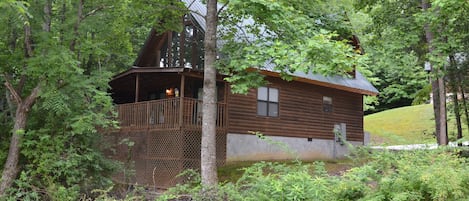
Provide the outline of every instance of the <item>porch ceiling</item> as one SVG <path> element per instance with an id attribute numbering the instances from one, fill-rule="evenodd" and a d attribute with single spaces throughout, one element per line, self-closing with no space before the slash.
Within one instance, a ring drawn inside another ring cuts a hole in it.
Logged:
<path id="1" fill-rule="evenodd" d="M 132 102 L 135 100 L 136 80 L 137 74 L 139 77 L 139 100 L 143 100 L 147 99 L 148 94 L 158 92 L 168 87 L 172 87 L 176 86 L 180 84 L 180 73 L 184 71 L 184 69 L 178 68 L 151 68 L 147 67 L 143 68 L 138 68 L 134 67 L 122 73 L 117 75 L 112 79 L 110 83 L 112 96 L 117 103 L 123 103 Z"/>

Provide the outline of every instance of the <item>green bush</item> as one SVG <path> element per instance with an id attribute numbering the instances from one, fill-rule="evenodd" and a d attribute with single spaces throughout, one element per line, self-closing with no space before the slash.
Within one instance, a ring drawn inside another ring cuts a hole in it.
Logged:
<path id="1" fill-rule="evenodd" d="M 360 157 L 361 165 L 350 169 L 338 176 L 328 175 L 325 171 L 323 162 L 310 165 L 297 162 L 292 165 L 288 165 L 280 163 L 264 162 L 257 163 L 244 169 L 244 174 L 237 182 L 220 183 L 217 187 L 215 195 L 203 193 L 199 178 L 171 189 L 158 200 L 164 200 L 173 199 L 183 195 L 188 196 L 195 200 L 338 200 L 452 200 L 469 200 L 469 171 L 468 160 L 458 155 L 460 150 L 443 148 L 435 150 L 425 150 L 394 152 L 390 151 L 376 151 L 367 156 L 363 155 L 369 151 L 361 151 Z M 364 162 L 363 157 L 368 159 Z"/>

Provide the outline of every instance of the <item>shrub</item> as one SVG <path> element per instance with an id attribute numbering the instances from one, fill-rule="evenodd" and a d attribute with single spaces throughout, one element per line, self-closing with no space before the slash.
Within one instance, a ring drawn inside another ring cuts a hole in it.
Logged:
<path id="1" fill-rule="evenodd" d="M 329 175 L 325 172 L 324 164 L 319 162 L 312 165 L 304 164 L 298 161 L 291 165 L 287 165 L 282 163 L 264 162 L 257 163 L 244 169 L 244 174 L 236 183 L 221 183 L 216 187 L 217 195 L 207 195 L 203 193 L 199 178 L 171 189 L 158 200 L 174 199 L 182 195 L 190 196 L 194 200 L 335 200 L 469 200 L 469 168 L 467 159 L 458 156 L 459 150 L 441 148 L 436 150 L 423 150 L 396 152 L 390 151 L 376 151 L 368 155 L 365 163 L 348 170 L 339 176 Z M 361 151 L 361 158 L 370 151 Z"/>

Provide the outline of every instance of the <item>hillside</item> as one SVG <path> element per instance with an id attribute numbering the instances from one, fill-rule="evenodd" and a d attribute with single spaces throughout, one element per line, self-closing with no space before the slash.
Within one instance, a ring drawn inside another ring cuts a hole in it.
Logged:
<path id="1" fill-rule="evenodd" d="M 365 116 L 364 121 L 364 129 L 371 134 L 371 143 L 376 144 L 387 144 L 391 145 L 398 144 L 432 143 L 435 141 L 432 135 L 434 131 L 433 110 L 431 104 L 423 104 L 425 105 L 410 106 L 393 109 Z"/>

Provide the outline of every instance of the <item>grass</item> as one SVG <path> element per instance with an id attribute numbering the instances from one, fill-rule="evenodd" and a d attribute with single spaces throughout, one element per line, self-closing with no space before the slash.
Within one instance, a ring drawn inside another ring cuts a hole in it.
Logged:
<path id="1" fill-rule="evenodd" d="M 364 121 L 364 129 L 371 134 L 371 144 L 385 144 L 389 145 L 408 144 L 435 143 L 436 141 L 433 135 L 435 127 L 434 121 L 433 106 L 430 104 L 423 104 L 425 105 L 408 106 L 389 110 L 365 116 Z M 448 113 L 448 132 L 450 140 L 455 140 L 454 136 L 456 135 L 456 129 L 454 117 L 452 114 Z M 467 133 L 465 128 L 462 133 Z"/>
<path id="2" fill-rule="evenodd" d="M 364 121 L 364 129 L 371 134 L 371 142 L 374 144 L 411 144 L 428 142 L 432 142 L 433 140 L 432 134 L 434 126 L 432 105 L 426 104 L 422 105 L 403 107 L 389 110 L 365 116 Z"/>

